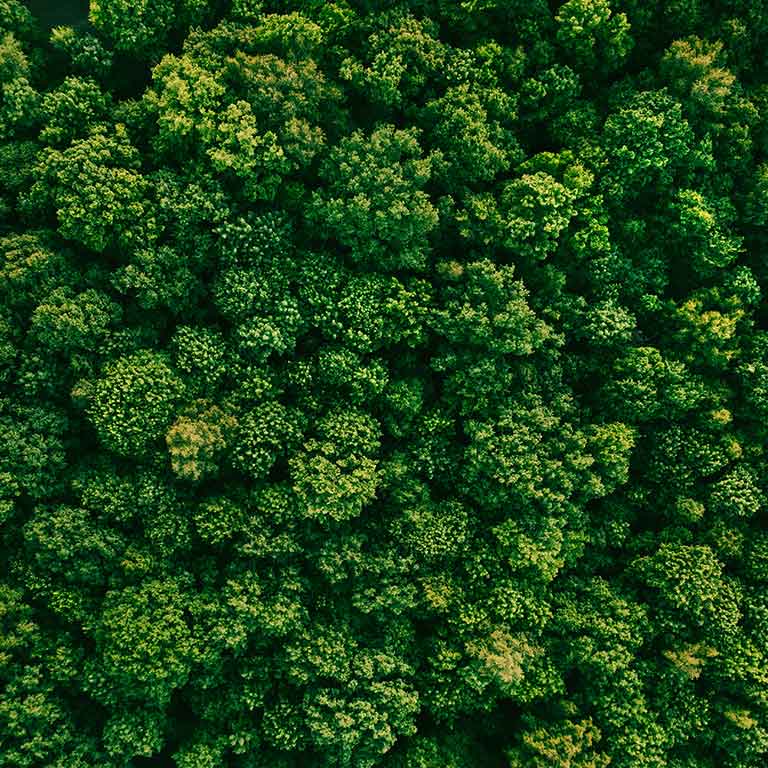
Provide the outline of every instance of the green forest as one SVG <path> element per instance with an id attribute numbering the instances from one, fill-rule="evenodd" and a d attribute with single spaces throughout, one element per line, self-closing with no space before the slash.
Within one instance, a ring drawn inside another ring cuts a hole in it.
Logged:
<path id="1" fill-rule="evenodd" d="M 53 3 L 0 0 L 0 766 L 21 768 L 765 768 L 768 758 L 768 0 L 99 0 Z"/>

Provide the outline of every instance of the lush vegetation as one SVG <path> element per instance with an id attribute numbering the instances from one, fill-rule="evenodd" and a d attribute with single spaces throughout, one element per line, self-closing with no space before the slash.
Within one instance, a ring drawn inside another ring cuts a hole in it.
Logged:
<path id="1" fill-rule="evenodd" d="M 768 6 L 761 0 L 230 0 L 91 0 L 89 24 L 45 29 L 19 1 L 0 0 L 0 764 L 9 768 L 222 768 L 762 768 L 768 760 L 768 260 Z"/>

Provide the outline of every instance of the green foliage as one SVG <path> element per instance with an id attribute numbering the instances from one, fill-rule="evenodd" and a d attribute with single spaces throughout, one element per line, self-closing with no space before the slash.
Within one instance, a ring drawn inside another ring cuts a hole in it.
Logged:
<path id="1" fill-rule="evenodd" d="M 131 456 L 141 455 L 158 439 L 159 435 L 170 422 L 184 391 L 184 386 L 169 366 L 164 356 L 144 350 L 125 357 L 120 358 L 106 365 L 103 377 L 93 383 L 91 401 L 88 408 L 88 414 L 101 441 L 106 448 L 122 455 Z"/>
<path id="2" fill-rule="evenodd" d="M 227 446 L 229 434 L 235 427 L 235 419 L 216 406 L 206 407 L 205 402 L 198 402 L 190 414 L 177 419 L 165 435 L 174 473 L 180 478 L 192 481 L 200 481 L 203 477 L 216 474 L 218 467 L 218 458 Z"/>
<path id="3" fill-rule="evenodd" d="M 187 383 L 202 392 L 213 391 L 226 372 L 227 350 L 223 336 L 214 329 L 179 325 L 172 340 L 175 368 L 184 375 Z"/>
<path id="4" fill-rule="evenodd" d="M 622 357 L 616 360 L 613 366 L 612 377 L 606 388 L 609 401 L 613 403 L 618 415 L 633 422 L 640 422 L 664 418 L 675 418 L 704 402 L 707 394 L 702 382 L 690 373 L 684 364 L 673 360 L 665 360 L 657 348 L 651 347 L 637 347 L 628 349 Z"/>
<path id="5" fill-rule="evenodd" d="M 597 69 L 614 71 L 625 60 L 634 44 L 630 34 L 630 25 L 624 13 L 614 14 L 608 0 L 569 0 L 559 8 L 556 20 L 558 24 L 557 39 L 562 45 L 567 56 L 575 62 L 578 67 L 589 75 Z"/>
<path id="6" fill-rule="evenodd" d="M 128 587 L 108 592 L 105 597 L 101 621 L 92 629 L 96 642 L 100 664 L 92 671 L 93 681 L 89 686 L 93 695 L 107 702 L 117 702 L 124 699 L 163 706 L 168 702 L 172 692 L 187 680 L 194 660 L 196 648 L 185 611 L 185 586 L 179 579 L 149 580 L 139 587 Z M 93 667 L 94 658 L 89 666 Z"/>
<path id="7" fill-rule="evenodd" d="M 326 183 L 323 192 L 315 192 L 309 212 L 310 220 L 321 225 L 343 245 L 349 247 L 351 259 L 386 271 L 402 269 L 421 270 L 426 266 L 427 237 L 438 224 L 438 212 L 423 189 L 429 179 L 436 156 L 423 157 L 418 142 L 419 133 L 414 129 L 400 130 L 391 125 L 377 127 L 368 138 L 359 131 L 344 139 L 332 150 L 320 170 L 320 179 Z"/>
<path id="8" fill-rule="evenodd" d="M 674 230 L 683 240 L 694 270 L 708 276 L 714 269 L 728 266 L 737 256 L 741 248 L 740 238 L 729 233 L 726 228 L 733 219 L 734 212 L 731 204 L 725 199 L 721 198 L 711 203 L 699 193 L 692 190 L 684 189 L 678 192 L 673 206 L 679 219 L 675 224 Z"/>
<path id="9" fill-rule="evenodd" d="M 99 79 L 104 77 L 109 73 L 112 63 L 112 52 L 106 49 L 100 40 L 92 34 L 80 29 L 76 29 L 70 26 L 60 26 L 52 29 L 50 41 L 52 46 L 63 53 L 68 58 L 71 68 L 77 75 L 93 77 Z"/>
<path id="10" fill-rule="evenodd" d="M 163 309 L 180 314 L 187 310 L 199 300 L 202 290 L 194 270 L 194 254 L 182 256 L 172 247 L 164 245 L 156 248 L 138 250 L 127 264 L 116 271 L 112 278 L 112 284 L 120 292 L 134 297 L 141 308 L 146 310 Z"/>
<path id="11" fill-rule="evenodd" d="M 7 32 L 0 27 L 0 93 L 0 140 L 22 136 L 29 131 L 38 119 L 39 103 L 39 95 L 30 82 L 32 75 L 32 67 L 22 45 L 11 31 Z"/>
<path id="12" fill-rule="evenodd" d="M 80 138 L 88 134 L 91 129 L 105 121 L 110 107 L 110 97 L 104 94 L 95 82 L 91 79 L 68 77 L 59 87 L 45 94 L 41 101 L 41 111 L 45 125 L 40 134 L 40 141 L 53 146 L 67 145 L 75 138 Z"/>
<path id="13" fill-rule="evenodd" d="M 318 423 L 316 436 L 304 443 L 303 449 L 290 460 L 292 479 L 305 516 L 311 518 L 328 519 L 339 522 L 359 516 L 365 507 L 375 496 L 379 478 L 376 457 L 380 444 L 380 429 L 375 420 L 366 413 L 351 410 L 343 411 L 328 412 Z"/>
<path id="14" fill-rule="evenodd" d="M 599 751 L 600 731 L 590 719 L 575 722 L 568 720 L 550 727 L 544 726 L 524 731 L 520 738 L 521 746 L 508 754 L 510 768 L 529 766 L 533 768 L 542 768 L 549 766 L 560 768 L 606 768 L 611 762 L 610 756 L 604 752 Z"/>
<path id="15" fill-rule="evenodd" d="M 673 626 L 679 621 L 675 614 L 687 617 L 693 626 L 706 632 L 710 637 L 720 639 L 735 632 L 740 618 L 737 594 L 732 584 L 722 576 L 722 566 L 711 549 L 704 546 L 662 544 L 658 551 L 652 555 L 636 561 L 633 566 L 645 584 L 657 590 L 662 602 L 658 609 L 660 614 L 659 622 L 665 629 L 667 624 Z M 668 616 L 665 609 L 670 611 Z"/>
<path id="16" fill-rule="evenodd" d="M 88 350 L 104 342 L 105 338 L 110 333 L 110 326 L 116 326 L 121 318 L 121 308 L 102 293 L 89 289 L 75 296 L 65 288 L 58 288 L 48 295 L 44 301 L 37 306 L 31 316 L 31 331 L 40 343 L 51 350 L 70 354 L 77 350 Z"/>
<path id="17" fill-rule="evenodd" d="M 254 410 L 240 416 L 233 456 L 234 464 L 250 477 L 261 478 L 267 475 L 277 459 L 293 451 L 302 437 L 296 415 L 278 402 L 269 402 L 258 406 Z"/>
<path id="18" fill-rule="evenodd" d="M 56 409 L 12 404 L 6 398 L 0 402 L 0 460 L 4 517 L 11 508 L 16 498 L 43 499 L 61 489 L 61 471 L 66 465 L 65 443 L 62 438 L 68 427 L 67 415 Z"/>
<path id="19" fill-rule="evenodd" d="M 546 155 L 541 157 L 545 170 L 536 167 L 540 163 L 531 163 L 523 169 L 532 171 L 505 185 L 501 195 L 504 245 L 523 256 L 534 259 L 543 259 L 556 248 L 559 237 L 568 226 L 575 212 L 573 203 L 579 193 L 592 184 L 592 176 L 582 167 L 577 165 L 567 171 L 567 176 L 560 182 L 548 170 L 553 170 Z M 554 162 L 559 164 L 559 158 L 551 158 Z"/>
<path id="20" fill-rule="evenodd" d="M 725 112 L 728 99 L 732 92 L 736 77 L 724 66 L 725 58 L 722 42 L 711 43 L 695 36 L 682 40 L 675 40 L 665 54 L 660 66 L 660 73 L 674 91 L 689 100 L 692 114 L 700 119 L 721 117 Z"/>
<path id="21" fill-rule="evenodd" d="M 446 265 L 452 278 L 445 288 L 443 307 L 436 315 L 434 322 L 436 330 L 452 343 L 471 348 L 475 347 L 492 354 L 530 355 L 545 343 L 552 331 L 545 323 L 538 319 L 527 303 L 527 292 L 522 282 L 514 279 L 514 268 L 510 266 L 497 266 L 487 259 L 463 266 L 457 263 Z"/>
<path id="22" fill-rule="evenodd" d="M 75 277 L 65 254 L 59 249 L 53 247 L 48 232 L 41 231 L 19 234 L 11 234 L 0 239 L 0 246 L 3 254 L 2 269 L 0 269 L 0 285 L 4 305 L 19 308 L 26 306 L 30 309 L 48 295 L 59 289 L 64 289 Z"/>
<path id="23" fill-rule="evenodd" d="M 405 101 L 417 98 L 430 80 L 439 78 L 445 65 L 447 47 L 437 39 L 437 26 L 429 19 L 419 20 L 408 14 L 381 15 L 380 29 L 373 32 L 364 44 L 364 60 L 349 56 L 341 64 L 341 75 L 356 88 L 362 90 L 371 101 L 393 107 L 402 105 Z"/>
<path id="24" fill-rule="evenodd" d="M 631 97 L 607 118 L 603 129 L 608 168 L 604 178 L 604 188 L 608 196 L 620 200 L 633 200 L 654 186 L 658 195 L 675 181 L 685 182 L 696 167 L 706 167 L 708 160 L 706 143 L 697 147 L 693 131 L 683 115 L 680 103 L 663 91 L 642 91 Z"/>
<path id="25" fill-rule="evenodd" d="M 116 49 L 142 56 L 156 53 L 165 42 L 173 27 L 199 22 L 206 15 L 206 5 L 198 0 L 141 0 L 137 3 L 123 0 L 94 0 L 90 4 L 89 19 L 98 30 L 108 36 L 114 43 Z"/>
<path id="26" fill-rule="evenodd" d="M 25 204 L 35 210 L 55 213 L 60 234 L 98 253 L 115 246 L 126 250 L 151 242 L 155 233 L 155 223 L 148 198 L 148 182 L 137 170 L 140 164 L 139 152 L 131 145 L 124 126 L 118 123 L 112 132 L 97 133 L 88 138 L 76 140 L 64 150 L 49 149 L 43 152 L 36 170 L 36 178 Z"/>
<path id="27" fill-rule="evenodd" d="M 0 0 L 0 765 L 12 768 L 129 768 L 172 763 L 182 768 L 756 768 L 768 760 L 768 472 L 768 338 L 765 323 L 768 168 L 765 0 L 561 0 L 231 0 L 94 0 L 81 23 L 56 4 L 58 26 L 48 31 L 18 0 Z"/>

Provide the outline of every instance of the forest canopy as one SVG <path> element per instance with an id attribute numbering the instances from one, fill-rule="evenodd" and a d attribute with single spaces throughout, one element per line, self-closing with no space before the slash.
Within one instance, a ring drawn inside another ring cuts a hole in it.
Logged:
<path id="1" fill-rule="evenodd" d="M 0 765 L 21 768 L 760 768 L 768 763 L 768 202 L 768 2 L 756 0 L 91 0 L 87 19 L 63 6 L 49 19 L 16 0 L 0 0 Z"/>

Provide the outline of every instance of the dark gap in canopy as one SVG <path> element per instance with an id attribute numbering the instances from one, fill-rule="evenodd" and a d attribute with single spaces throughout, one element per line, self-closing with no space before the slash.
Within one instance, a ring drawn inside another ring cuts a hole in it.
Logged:
<path id="1" fill-rule="evenodd" d="M 89 5 L 89 0 L 24 0 L 24 3 L 39 21 L 41 26 L 48 29 L 58 26 L 80 26 L 88 23 Z"/>

